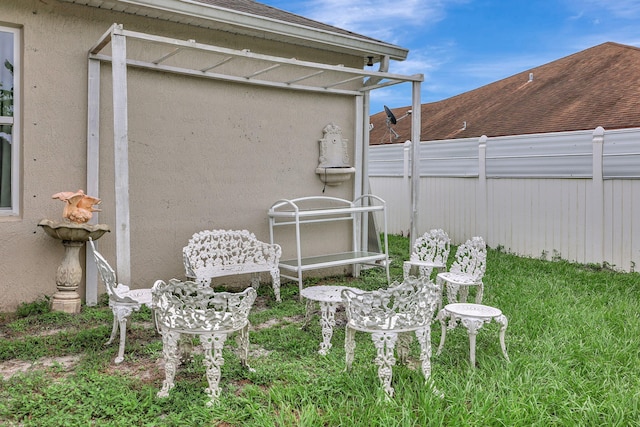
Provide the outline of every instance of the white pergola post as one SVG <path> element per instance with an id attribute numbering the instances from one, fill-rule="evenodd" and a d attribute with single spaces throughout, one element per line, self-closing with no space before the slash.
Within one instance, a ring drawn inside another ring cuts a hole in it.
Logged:
<path id="1" fill-rule="evenodd" d="M 99 60 L 88 59 L 88 105 L 87 128 L 87 161 L 86 194 L 99 198 L 99 119 L 100 97 L 100 71 L 101 65 Z M 85 302 L 87 306 L 93 306 L 97 305 L 98 293 L 98 274 L 96 265 L 92 255 L 90 246 L 86 245 L 85 248 L 86 257 L 85 278 Z M 99 211 L 93 214 L 91 222 L 98 223 Z"/>
<path id="2" fill-rule="evenodd" d="M 412 112 L 411 117 L 412 123 L 411 130 L 412 151 L 411 162 L 411 216 L 410 239 L 410 251 L 418 235 L 418 219 L 419 197 L 420 165 L 420 149 L 421 127 L 421 94 L 420 96 L 421 84 L 420 80 L 412 82 Z"/>
<path id="3" fill-rule="evenodd" d="M 358 151 L 357 157 L 359 157 L 355 164 L 356 171 L 355 184 L 354 199 L 364 194 L 370 194 L 368 182 L 368 157 L 369 135 L 368 125 L 369 121 L 369 111 L 370 91 L 365 91 L 362 96 L 355 97 L 359 112 L 356 116 L 356 130 L 360 135 L 361 142 L 355 147 Z M 360 249 L 364 251 L 368 251 L 368 215 L 363 215 L 360 231 Z"/>
<path id="4" fill-rule="evenodd" d="M 131 285 L 130 245 L 129 189 L 128 146 L 128 111 L 127 88 L 127 67 L 126 38 L 121 32 L 123 26 L 114 26 L 111 40 L 112 50 L 113 107 L 114 115 L 113 129 L 114 135 L 115 190 L 116 231 L 117 275 L 119 282 Z"/>

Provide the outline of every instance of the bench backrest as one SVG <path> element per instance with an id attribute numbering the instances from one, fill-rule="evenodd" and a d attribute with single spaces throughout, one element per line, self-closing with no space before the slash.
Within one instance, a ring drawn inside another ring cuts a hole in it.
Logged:
<path id="1" fill-rule="evenodd" d="M 193 235 L 183 250 L 183 254 L 186 272 L 188 277 L 195 277 L 194 272 L 205 268 L 209 270 L 214 269 L 224 270 L 238 265 L 255 264 L 276 267 L 281 254 L 281 249 L 279 245 L 262 242 L 256 238 L 254 234 L 246 230 L 204 230 Z"/>

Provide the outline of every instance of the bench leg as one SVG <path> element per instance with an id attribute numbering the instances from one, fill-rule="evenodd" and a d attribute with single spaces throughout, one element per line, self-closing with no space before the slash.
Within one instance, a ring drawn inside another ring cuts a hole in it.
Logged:
<path id="1" fill-rule="evenodd" d="M 257 291 L 259 288 L 260 284 L 260 280 L 259 273 L 257 272 L 255 272 L 251 274 L 251 286 Z"/>
<path id="2" fill-rule="evenodd" d="M 279 269 L 275 268 L 277 269 L 271 271 L 272 281 L 272 285 L 276 301 L 281 303 L 280 286 L 280 273 Z"/>

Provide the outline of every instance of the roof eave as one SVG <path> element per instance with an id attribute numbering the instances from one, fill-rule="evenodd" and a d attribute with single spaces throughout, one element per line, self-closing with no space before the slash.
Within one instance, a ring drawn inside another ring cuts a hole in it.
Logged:
<path id="1" fill-rule="evenodd" d="M 324 30 L 278 20 L 188 0 L 61 0 L 67 2 L 112 10 L 216 30 L 221 30 L 253 36 L 259 35 L 264 38 L 314 48 L 325 49 L 364 57 L 371 56 L 375 58 L 383 56 L 400 61 L 407 59 L 408 49 L 391 44 L 370 39 L 336 33 Z"/>

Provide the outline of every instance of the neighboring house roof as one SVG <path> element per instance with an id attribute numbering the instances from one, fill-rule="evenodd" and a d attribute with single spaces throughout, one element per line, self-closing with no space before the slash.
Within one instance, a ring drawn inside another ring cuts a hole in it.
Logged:
<path id="1" fill-rule="evenodd" d="M 426 141 L 486 136 L 490 137 L 593 129 L 599 126 L 609 129 L 640 127 L 640 48 L 607 42 L 574 54 L 448 99 L 421 105 L 421 140 Z M 390 143 L 385 112 L 372 115 L 371 122 L 374 126 L 370 134 L 370 144 Z M 391 126 L 399 134 L 399 138 L 391 138 L 391 142 L 402 143 L 410 138 L 411 121 L 408 117 Z M 391 109 L 397 118 L 404 116 L 411 106 Z"/>
<path id="2" fill-rule="evenodd" d="M 251 0 L 60 0 L 72 3 L 95 7 L 195 26 L 247 35 L 309 47 L 324 49 L 361 56 L 366 60 L 369 56 L 373 56 L 373 61 L 377 63 L 382 55 L 394 60 L 405 60 L 408 54 L 408 49 L 325 24 Z"/>

